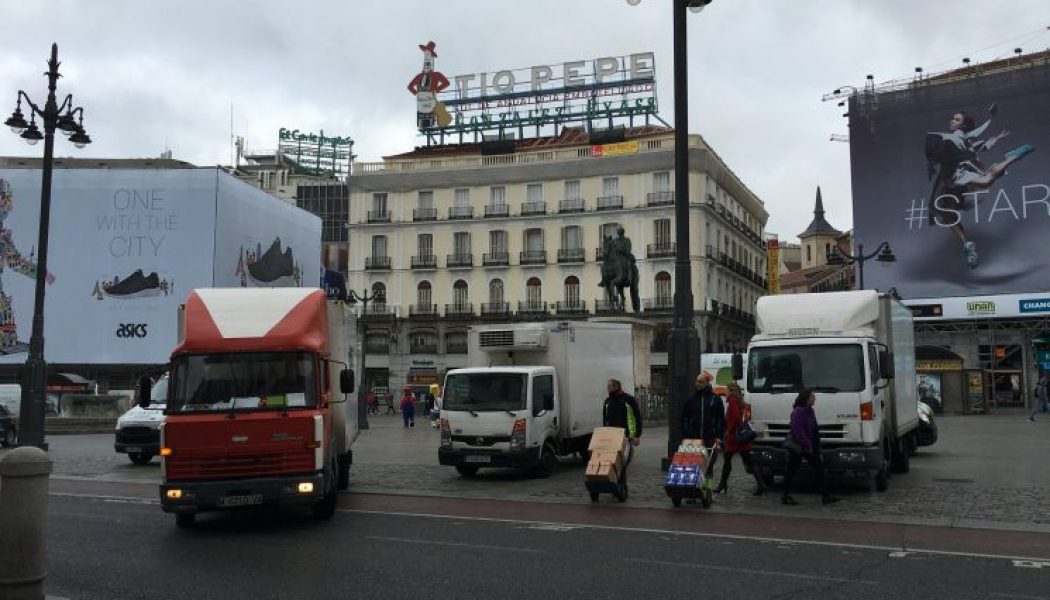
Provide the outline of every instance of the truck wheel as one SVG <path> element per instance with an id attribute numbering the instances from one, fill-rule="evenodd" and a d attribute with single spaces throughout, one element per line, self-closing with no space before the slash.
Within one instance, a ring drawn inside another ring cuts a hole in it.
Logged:
<path id="1" fill-rule="evenodd" d="M 461 476 L 466 477 L 473 477 L 477 474 L 479 470 L 479 466 L 469 465 L 456 465 L 456 470 Z"/>
<path id="2" fill-rule="evenodd" d="M 338 482 L 337 489 L 340 491 L 344 491 L 348 489 L 350 481 L 351 457 L 349 453 L 338 458 Z"/>
<path id="3" fill-rule="evenodd" d="M 196 513 L 176 513 L 176 525 L 178 528 L 187 529 L 194 527 Z"/>
<path id="4" fill-rule="evenodd" d="M 910 443 L 905 439 L 900 439 L 893 448 L 891 459 L 891 465 L 894 472 L 901 473 L 907 473 L 910 469 L 910 451 L 909 453 Z"/>
<path id="5" fill-rule="evenodd" d="M 130 461 L 136 465 L 144 465 L 149 464 L 153 457 L 152 453 L 144 452 L 138 453 L 130 453 L 128 454 Z"/>
<path id="6" fill-rule="evenodd" d="M 535 475 L 540 478 L 547 478 L 554 474 L 558 465 L 558 460 L 553 448 L 550 444 L 545 444 L 541 452 L 539 465 L 535 471 Z"/>

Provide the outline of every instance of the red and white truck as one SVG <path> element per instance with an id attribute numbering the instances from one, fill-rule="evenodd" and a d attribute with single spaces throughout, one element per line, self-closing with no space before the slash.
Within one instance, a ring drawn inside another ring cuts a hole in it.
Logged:
<path id="1" fill-rule="evenodd" d="M 258 505 L 308 505 L 317 517 L 330 518 L 336 509 L 337 491 L 348 487 L 353 445 L 358 429 L 353 371 L 349 370 L 356 329 L 353 315 L 342 302 L 328 300 L 320 289 L 276 288 L 272 289 L 200 289 L 193 291 L 179 313 L 180 340 L 171 357 L 169 389 L 160 441 L 163 479 L 159 489 L 163 511 L 174 513 L 179 527 L 191 527 L 198 512 Z M 147 380 L 140 382 L 140 403 L 149 406 L 149 389 Z"/>

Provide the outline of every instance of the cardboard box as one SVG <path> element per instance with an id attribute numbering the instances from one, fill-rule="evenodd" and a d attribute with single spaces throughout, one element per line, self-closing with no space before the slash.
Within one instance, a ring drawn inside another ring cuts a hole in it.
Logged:
<path id="1" fill-rule="evenodd" d="M 626 447 L 627 441 L 624 429 L 615 427 L 599 427 L 594 429 L 588 449 L 593 452 L 598 450 L 607 451 L 617 451 L 622 453 L 626 451 Z"/>
<path id="2" fill-rule="evenodd" d="M 588 463 L 585 475 L 588 480 L 597 481 L 617 482 L 623 470 L 625 458 L 622 452 L 614 451 L 609 451 L 597 450 L 592 452 L 591 458 Z"/>

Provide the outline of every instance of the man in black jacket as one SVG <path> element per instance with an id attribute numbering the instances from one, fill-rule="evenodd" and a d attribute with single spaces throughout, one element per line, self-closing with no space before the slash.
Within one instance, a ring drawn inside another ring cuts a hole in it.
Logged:
<path id="1" fill-rule="evenodd" d="M 716 442 L 720 442 L 724 439 L 726 426 L 724 405 L 721 398 L 713 393 L 712 384 L 713 377 L 708 372 L 703 372 L 696 378 L 696 389 L 684 403 L 682 415 L 682 431 L 683 439 L 702 439 L 706 447 L 712 448 Z M 717 453 L 712 453 L 706 470 L 708 478 L 712 477 L 714 465 L 717 459 Z"/>
<path id="2" fill-rule="evenodd" d="M 604 402 L 603 409 L 603 425 L 609 427 L 616 427 L 623 428 L 629 441 L 626 453 L 624 471 L 621 475 L 621 480 L 626 487 L 626 466 L 630 461 L 633 454 L 633 447 L 639 445 L 643 427 L 641 412 L 635 398 L 623 391 L 621 383 L 618 379 L 610 379 L 607 383 L 607 389 L 608 395 Z"/>

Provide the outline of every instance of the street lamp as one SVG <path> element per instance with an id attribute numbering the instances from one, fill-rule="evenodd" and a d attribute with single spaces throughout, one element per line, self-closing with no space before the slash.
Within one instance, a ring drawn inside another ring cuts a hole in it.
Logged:
<path id="1" fill-rule="evenodd" d="M 891 263 L 896 262 L 896 258 L 891 249 L 889 243 L 884 241 L 872 253 L 865 255 L 863 243 L 857 245 L 857 255 L 851 255 L 842 251 L 837 245 L 827 252 L 827 263 L 831 265 L 837 265 L 856 264 L 858 268 L 858 282 L 857 289 L 864 289 L 864 262 L 874 257 L 881 266 L 888 267 Z"/>
<path id="2" fill-rule="evenodd" d="M 43 109 L 36 105 L 24 91 L 18 90 L 16 97 L 16 109 L 4 123 L 32 146 L 44 139 L 44 149 L 38 242 L 39 250 L 35 284 L 34 309 L 30 345 L 21 394 L 18 446 L 34 446 L 47 450 L 47 445 L 44 441 L 44 418 L 47 366 L 44 357 L 44 312 L 45 282 L 47 278 L 47 258 L 54 142 L 56 128 L 79 149 L 92 142 L 82 126 L 83 107 L 74 107 L 72 95 L 67 95 L 60 106 L 57 102 L 55 91 L 58 78 L 60 77 L 57 44 L 53 44 L 48 65 L 48 94 Z M 30 122 L 26 123 L 22 110 L 23 99 L 28 107 Z M 38 115 L 42 122 L 43 134 L 35 123 Z"/>
<path id="3" fill-rule="evenodd" d="M 688 108 L 686 10 L 700 12 L 712 0 L 674 0 L 673 25 L 675 132 L 675 189 L 674 206 L 676 239 L 674 308 L 669 357 L 668 424 L 668 442 L 667 455 L 662 462 L 665 469 L 681 438 L 681 414 L 684 401 L 694 388 L 693 381 L 699 372 L 701 343 L 693 321 L 694 305 L 691 280 L 689 215 Z M 626 0 L 631 5 L 637 5 L 641 0 Z"/>
<path id="4" fill-rule="evenodd" d="M 375 301 L 381 303 L 385 301 L 385 294 L 382 289 L 374 290 L 370 295 L 367 291 L 359 293 L 352 289 L 347 292 L 350 305 L 360 301 L 363 305 L 359 322 L 359 333 L 361 344 L 361 368 L 358 387 L 358 409 L 359 429 L 364 430 L 369 429 L 367 414 L 367 408 L 365 400 L 369 389 L 366 374 L 367 341 L 365 337 L 365 330 L 362 324 L 368 311 L 368 303 Z"/>

